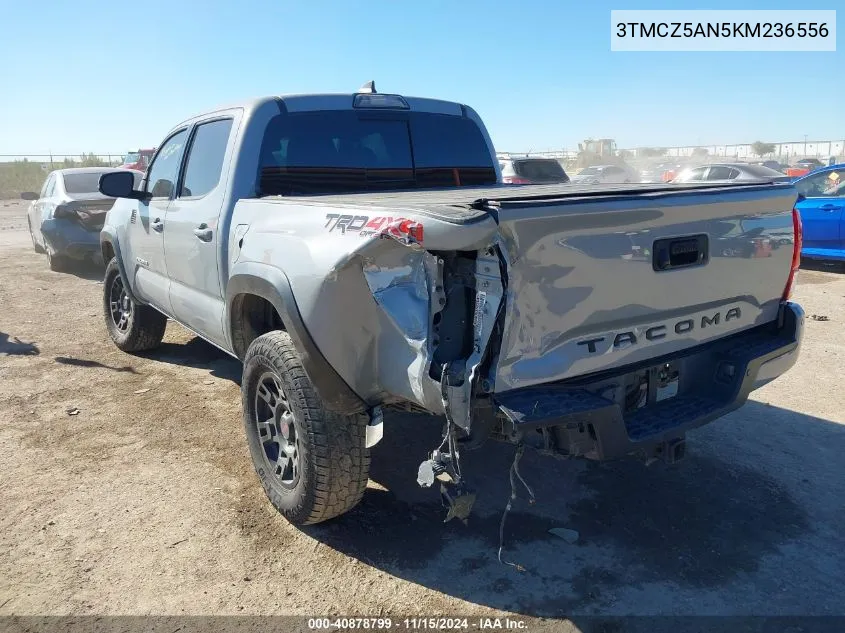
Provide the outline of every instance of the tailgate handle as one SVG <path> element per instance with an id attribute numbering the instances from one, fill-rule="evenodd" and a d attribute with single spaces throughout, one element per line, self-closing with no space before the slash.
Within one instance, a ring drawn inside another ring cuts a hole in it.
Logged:
<path id="1" fill-rule="evenodd" d="M 707 263 L 709 256 L 708 240 L 707 235 L 701 235 L 664 239 L 655 241 L 653 247 L 653 268 L 656 272 L 702 265 Z"/>

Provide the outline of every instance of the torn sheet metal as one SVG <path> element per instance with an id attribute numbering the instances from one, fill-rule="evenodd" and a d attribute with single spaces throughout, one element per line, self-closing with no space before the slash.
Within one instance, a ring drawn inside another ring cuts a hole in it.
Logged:
<path id="1" fill-rule="evenodd" d="M 496 250 L 492 248 L 477 256 L 475 270 L 476 290 L 472 324 L 473 330 L 473 343 L 472 352 L 465 362 L 465 378 L 460 384 L 447 387 L 451 415 L 457 425 L 468 432 L 471 424 L 471 405 L 473 388 L 478 377 L 479 367 L 484 357 L 503 297 L 503 284 L 500 269 L 500 263 Z"/>
<path id="2" fill-rule="evenodd" d="M 412 249 L 390 249 L 382 252 L 377 259 L 365 258 L 362 268 L 366 282 L 378 307 L 393 331 L 394 336 L 384 336 L 378 343 L 377 360 L 380 379 L 390 392 L 407 397 L 430 410 L 440 411 L 437 385 L 427 377 L 432 354 L 430 331 L 432 316 L 433 289 L 439 286 L 439 281 L 430 276 L 438 270 L 437 258 L 425 251 Z"/>

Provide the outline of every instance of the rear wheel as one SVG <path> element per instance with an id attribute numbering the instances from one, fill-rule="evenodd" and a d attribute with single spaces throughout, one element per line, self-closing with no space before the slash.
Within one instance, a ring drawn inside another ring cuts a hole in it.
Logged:
<path id="1" fill-rule="evenodd" d="M 274 331 L 255 338 L 245 356 L 242 383 L 242 401 L 245 430 L 255 469 L 272 504 L 294 525 L 319 523 L 347 512 L 361 501 L 368 478 L 370 456 L 366 444 L 367 416 L 363 414 L 343 415 L 325 409 L 303 367 L 298 354 L 287 332 Z"/>
<path id="2" fill-rule="evenodd" d="M 111 339 L 118 348 L 127 352 L 135 352 L 153 349 L 162 342 L 168 318 L 150 306 L 135 303 L 128 294 L 119 270 L 116 259 L 112 258 L 106 268 L 103 287 L 104 291 L 104 314 L 106 326 Z"/>

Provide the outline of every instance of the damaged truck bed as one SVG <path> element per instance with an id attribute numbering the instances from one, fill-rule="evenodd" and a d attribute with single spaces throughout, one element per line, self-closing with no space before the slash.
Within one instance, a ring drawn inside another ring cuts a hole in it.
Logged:
<path id="1" fill-rule="evenodd" d="M 177 126 L 160 148 L 139 191 L 113 175 L 100 181 L 103 193 L 122 197 L 109 213 L 101 238 L 108 269 L 104 286 L 107 327 L 118 347 L 133 352 L 159 344 L 168 315 L 245 363 L 242 384 L 245 431 L 256 470 L 273 504 L 293 523 L 315 523 L 345 512 L 359 501 L 366 486 L 370 447 L 390 430 L 383 409 L 396 407 L 445 416 L 443 440 L 439 447 L 420 447 L 419 483 L 427 487 L 439 483 L 451 517 L 466 518 L 472 499 L 460 470 L 459 455 L 494 438 L 559 456 L 605 460 L 630 455 L 674 461 L 683 456 L 685 432 L 741 406 L 750 392 L 793 366 L 801 340 L 803 312 L 789 300 L 799 261 L 801 230 L 793 186 L 763 182 L 741 185 L 502 186 L 493 147 L 477 114 L 461 104 L 364 92 L 359 94 L 279 97 L 208 113 Z M 192 176 L 189 140 L 213 129 L 218 134 L 220 175 L 213 189 L 178 194 L 172 185 Z M 157 161 L 176 160 L 171 185 L 157 181 Z M 168 196 L 155 198 L 156 186 Z"/>
<path id="2" fill-rule="evenodd" d="M 282 244 L 290 239 L 299 272 L 289 278 L 307 329 L 329 364 L 365 407 L 404 405 L 450 416 L 462 433 L 461 442 L 476 445 L 492 435 L 565 455 L 607 459 L 633 452 L 675 460 L 682 455 L 684 432 L 742 405 L 749 392 L 786 370 L 794 362 L 800 334 L 800 310 L 782 301 L 793 264 L 793 244 L 773 243 L 765 258 L 725 256 L 753 223 L 755 240 L 793 229 L 794 189 L 764 183 L 756 186 L 700 187 L 629 185 L 603 189 L 552 186 L 498 187 L 268 199 L 242 202 L 243 213 L 260 206 L 276 248 L 269 254 L 290 252 Z M 273 227 L 280 216 L 299 218 L 289 237 L 275 236 Z M 246 240 L 265 241 L 259 219 Z M 276 264 L 291 272 L 290 261 Z"/>

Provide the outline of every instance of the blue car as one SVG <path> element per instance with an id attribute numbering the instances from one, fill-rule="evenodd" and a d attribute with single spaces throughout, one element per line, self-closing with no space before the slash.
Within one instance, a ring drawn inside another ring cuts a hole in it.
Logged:
<path id="1" fill-rule="evenodd" d="M 794 184 L 799 193 L 805 197 L 796 205 L 803 223 L 803 245 L 801 253 L 803 258 L 823 260 L 845 261 L 845 164 L 839 164 L 821 168 L 795 180 Z"/>

